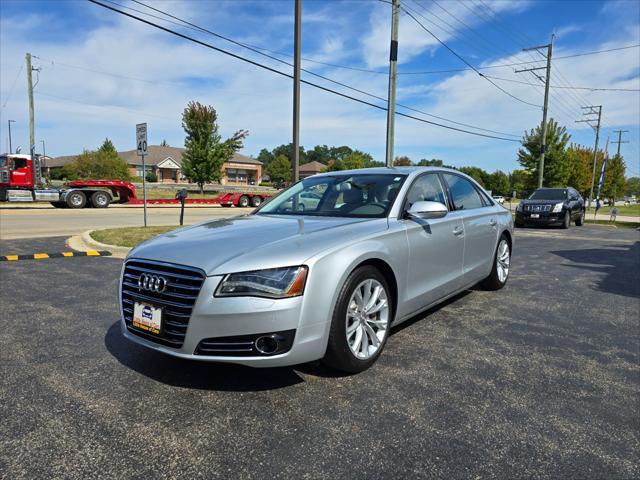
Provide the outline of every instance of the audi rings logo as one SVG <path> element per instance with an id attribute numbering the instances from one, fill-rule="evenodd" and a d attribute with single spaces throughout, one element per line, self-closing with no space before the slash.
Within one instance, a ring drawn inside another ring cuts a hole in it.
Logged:
<path id="1" fill-rule="evenodd" d="M 157 293 L 161 293 L 165 291 L 167 285 L 167 281 L 164 277 L 147 273 L 143 273 L 139 278 L 138 282 L 138 286 L 140 290 L 144 290 Z"/>

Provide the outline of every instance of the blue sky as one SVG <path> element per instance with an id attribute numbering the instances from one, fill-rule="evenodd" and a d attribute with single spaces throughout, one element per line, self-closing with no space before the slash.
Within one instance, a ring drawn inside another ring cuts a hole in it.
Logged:
<path id="1" fill-rule="evenodd" d="M 256 156 L 260 150 L 291 141 L 291 80 L 185 41 L 82 0 L 0 0 L 0 150 L 6 150 L 7 120 L 12 118 L 13 145 L 28 150 L 28 117 L 24 55 L 27 51 L 38 57 L 33 64 L 41 70 L 35 92 L 37 141 L 46 140 L 47 155 L 75 154 L 85 148 L 96 148 L 105 137 L 111 138 L 119 150 L 134 149 L 135 123 L 147 121 L 152 145 L 164 139 L 176 147 L 184 143 L 179 114 L 190 99 L 210 104 L 217 108 L 223 135 L 242 128 L 250 131 L 243 153 Z M 480 66 L 535 61 L 523 67 L 544 65 L 539 53 L 521 53 L 523 47 L 546 44 L 555 30 L 550 115 L 568 128 L 574 142 L 593 146 L 594 132 L 585 124 L 576 124 L 582 104 L 603 105 L 603 141 L 617 129 L 630 130 L 622 147 L 631 176 L 640 174 L 640 93 L 565 89 L 561 86 L 640 89 L 640 48 L 562 59 L 566 55 L 640 44 L 640 1 L 579 1 L 403 0 L 403 5 L 435 35 L 470 64 Z M 400 22 L 398 103 L 448 120 L 440 120 L 401 107 L 397 110 L 446 125 L 513 139 L 540 122 L 543 88 L 515 82 L 540 83 L 531 73 L 514 74 L 514 66 L 481 70 L 506 91 L 533 106 L 513 99 L 471 70 L 424 74 L 414 72 L 466 69 L 466 65 L 404 13 Z M 303 0 L 303 68 L 381 97 L 386 97 L 390 6 L 380 1 Z M 261 1 L 164 1 L 143 2 L 235 40 L 277 52 L 276 56 L 289 62 L 293 47 L 293 2 L 289 0 Z M 301 143 L 307 148 L 317 144 L 349 145 L 384 159 L 386 113 L 304 85 L 302 89 Z M 492 171 L 516 169 L 518 143 L 475 136 L 399 117 L 396 124 L 396 154 L 413 158 L 440 158 L 453 165 L 476 165 Z M 292 71 L 288 66 L 208 35 L 146 16 L 150 20 L 285 72 Z M 303 78 L 382 106 L 385 103 L 303 73 Z M 161 15 L 129 0 L 113 0 L 121 6 Z M 329 66 L 319 62 L 358 68 L 378 73 Z"/>

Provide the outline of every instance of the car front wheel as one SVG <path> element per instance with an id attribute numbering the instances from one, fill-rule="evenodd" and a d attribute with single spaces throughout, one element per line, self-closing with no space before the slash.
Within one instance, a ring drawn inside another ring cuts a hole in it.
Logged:
<path id="1" fill-rule="evenodd" d="M 565 214 L 565 215 L 562 226 L 563 229 L 567 229 L 570 227 L 571 221 L 571 215 L 569 211 L 568 210 Z"/>
<path id="2" fill-rule="evenodd" d="M 351 273 L 341 291 L 334 310 L 326 354 L 322 362 L 333 368 L 351 373 L 361 372 L 373 365 L 381 353 L 388 338 L 393 309 L 392 299 L 388 285 L 383 275 L 374 266 L 363 266 Z"/>
<path id="3" fill-rule="evenodd" d="M 492 270 L 490 274 L 482 283 L 483 287 L 489 290 L 498 290 L 504 287 L 507 282 L 509 273 L 511 252 L 509 243 L 505 235 L 502 235 L 495 252 L 494 260 Z"/>

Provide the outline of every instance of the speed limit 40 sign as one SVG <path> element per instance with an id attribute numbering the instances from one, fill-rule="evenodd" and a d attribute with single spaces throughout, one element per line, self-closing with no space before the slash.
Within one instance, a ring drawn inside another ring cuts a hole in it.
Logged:
<path id="1" fill-rule="evenodd" d="M 147 155 L 147 123 L 136 124 L 136 133 L 137 155 Z"/>

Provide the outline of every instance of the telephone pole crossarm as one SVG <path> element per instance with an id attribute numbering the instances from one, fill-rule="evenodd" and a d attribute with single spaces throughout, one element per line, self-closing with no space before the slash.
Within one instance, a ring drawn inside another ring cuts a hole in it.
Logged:
<path id="1" fill-rule="evenodd" d="M 535 67 L 518 70 L 514 73 L 531 72 L 538 70 L 546 70 L 543 111 L 543 115 L 541 125 L 541 138 L 540 153 L 538 163 L 538 188 L 542 188 L 544 181 L 544 166 L 546 145 L 547 127 L 547 121 L 549 97 L 550 80 L 551 70 L 551 64 L 553 48 L 553 42 L 555 35 L 554 33 L 551 37 L 551 42 L 546 45 L 531 47 L 522 50 L 526 51 L 547 49 L 546 60 L 546 66 L 542 67 Z"/>

